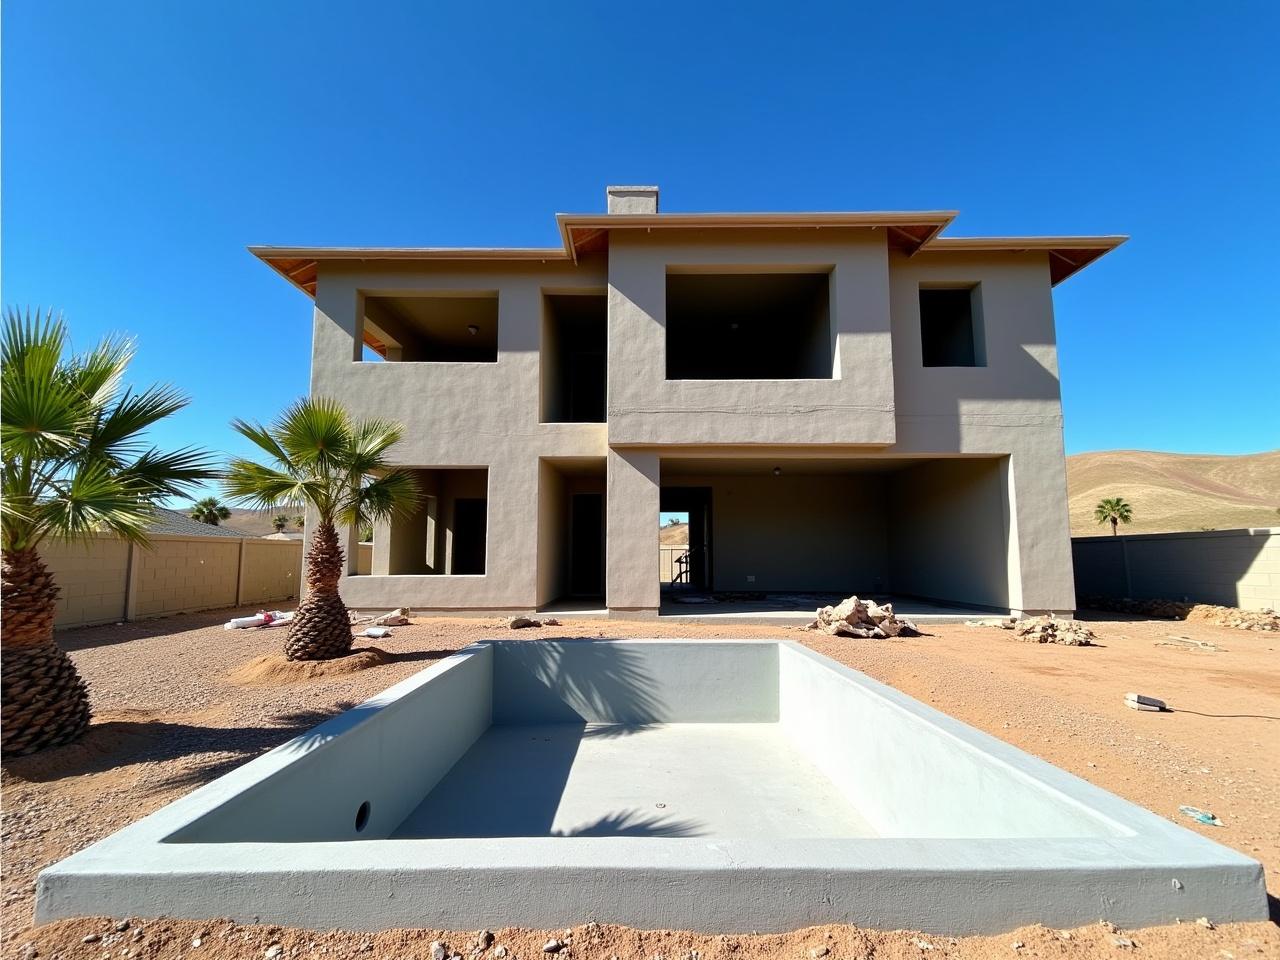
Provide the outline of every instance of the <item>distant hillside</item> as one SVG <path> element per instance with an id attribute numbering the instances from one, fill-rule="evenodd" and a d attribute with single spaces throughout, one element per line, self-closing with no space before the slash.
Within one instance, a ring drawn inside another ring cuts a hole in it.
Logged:
<path id="1" fill-rule="evenodd" d="M 1133 506 L 1134 522 L 1121 526 L 1121 533 L 1142 533 L 1269 526 L 1280 526 L 1280 450 L 1258 454 L 1234 456 L 1191 455 L 1123 450 L 1079 454 L 1066 458 L 1072 535 L 1079 536 L 1110 534 L 1110 526 L 1095 523 L 1092 513 L 1099 499 L 1121 496 Z"/>
<path id="2" fill-rule="evenodd" d="M 222 526 L 235 528 L 251 535 L 264 536 L 275 532 L 270 521 L 281 511 L 260 511 L 232 508 L 232 515 L 230 519 L 222 522 Z M 294 532 L 298 529 L 291 524 L 285 532 Z"/>
<path id="3" fill-rule="evenodd" d="M 684 545 L 688 543 L 688 534 L 687 523 L 678 523 L 664 526 L 660 528 L 660 544 L 671 545 Z"/>

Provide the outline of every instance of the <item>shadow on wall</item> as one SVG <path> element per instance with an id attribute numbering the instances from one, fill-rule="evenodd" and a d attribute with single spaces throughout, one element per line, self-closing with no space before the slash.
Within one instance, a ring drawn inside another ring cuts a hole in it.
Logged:
<path id="1" fill-rule="evenodd" d="M 1109 535 L 1071 538 L 1077 597 L 1082 598 L 1162 600 L 1197 602 L 1257 609 L 1269 605 L 1280 606 L 1280 575 L 1271 573 L 1262 565 L 1273 557 L 1280 562 L 1280 536 L 1268 529 L 1247 529 L 1150 534 Z"/>
<path id="2" fill-rule="evenodd" d="M 494 723 L 588 723 L 644 725 L 665 712 L 668 705 L 653 692 L 656 682 L 644 666 L 642 656 L 624 646 L 613 646 L 588 639 L 553 637 L 531 642 L 509 642 L 495 645 L 494 692 Z"/>

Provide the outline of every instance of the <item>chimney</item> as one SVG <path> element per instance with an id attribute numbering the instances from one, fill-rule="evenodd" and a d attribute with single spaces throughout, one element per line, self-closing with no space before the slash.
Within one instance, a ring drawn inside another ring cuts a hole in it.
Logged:
<path id="1" fill-rule="evenodd" d="M 607 197 L 607 214 L 656 214 L 658 210 L 658 200 L 659 188 L 655 186 L 608 186 L 606 191 Z"/>

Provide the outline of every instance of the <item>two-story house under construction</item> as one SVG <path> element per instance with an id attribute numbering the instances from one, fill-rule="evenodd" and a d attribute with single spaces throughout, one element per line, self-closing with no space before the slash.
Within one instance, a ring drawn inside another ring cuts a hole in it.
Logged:
<path id="1" fill-rule="evenodd" d="M 312 393 L 340 399 L 354 414 L 390 416 L 408 428 L 394 459 L 418 472 L 424 497 L 419 511 L 374 529 L 371 562 L 359 564 L 353 530 L 342 594 L 353 607 L 454 611 L 525 611 L 571 601 L 630 616 L 659 612 L 659 512 L 688 514 L 690 543 L 681 578 L 706 593 L 899 596 L 1004 611 L 1071 613 L 1074 605 L 1052 287 L 1124 241 L 1122 237 L 944 237 L 952 212 L 659 214 L 656 187 L 610 187 L 607 213 L 558 215 L 562 248 L 253 248 L 253 252 L 314 300 Z"/>

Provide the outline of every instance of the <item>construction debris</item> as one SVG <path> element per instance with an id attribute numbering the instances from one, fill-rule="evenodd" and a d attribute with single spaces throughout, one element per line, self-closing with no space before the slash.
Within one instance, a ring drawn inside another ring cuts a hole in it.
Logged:
<path id="1" fill-rule="evenodd" d="M 1000 618 L 989 618 L 965 621 L 965 626 L 972 627 L 991 627 L 1009 630 L 1013 630 L 1016 626 L 1018 622 L 1016 617 L 1009 616 Z"/>
<path id="2" fill-rule="evenodd" d="M 518 616 L 508 619 L 508 627 L 511 629 L 534 628 L 545 626 L 558 626 L 562 623 L 558 619 L 552 618 L 537 619 L 537 618 L 522 616 Z"/>
<path id="3" fill-rule="evenodd" d="M 411 622 L 412 611 L 408 608 L 398 608 L 388 613 L 373 619 L 373 624 L 380 626 L 398 626 L 409 625 Z"/>
<path id="4" fill-rule="evenodd" d="M 277 611 L 261 611 L 255 615 L 247 617 L 233 618 L 224 624 L 224 630 L 245 629 L 261 627 L 282 626 L 291 622 L 295 614 L 291 612 Z"/>
<path id="5" fill-rule="evenodd" d="M 1280 632 L 1280 617 L 1274 609 L 1247 610 L 1239 608 L 1210 604 L 1153 599 L 1108 598 L 1091 596 L 1083 599 L 1083 605 L 1089 608 L 1119 612 L 1133 615 L 1166 619 L 1195 621 L 1217 626 L 1259 631 Z"/>
<path id="6" fill-rule="evenodd" d="M 1180 805 L 1179 810 L 1182 814 L 1199 823 L 1207 825 L 1220 826 L 1224 825 L 1220 819 L 1210 812 L 1188 805 Z"/>
<path id="7" fill-rule="evenodd" d="M 871 600 L 862 600 L 856 596 L 851 596 L 836 606 L 825 606 L 816 611 L 817 618 L 807 625 L 806 629 L 819 631 L 836 636 L 880 639 L 899 636 L 914 636 L 920 633 L 911 621 L 895 617 L 891 603 L 879 604 Z"/>
<path id="8" fill-rule="evenodd" d="M 1166 640 L 1158 640 L 1153 643 L 1158 646 L 1167 646 L 1187 650 L 1209 652 L 1226 652 L 1226 648 L 1208 641 L 1199 640 L 1179 635 L 1169 635 Z"/>
<path id="9" fill-rule="evenodd" d="M 1015 635 L 1020 639 L 1030 642 L 1059 644 L 1073 646 L 1085 646 L 1094 645 L 1097 637 L 1088 627 L 1078 621 L 1059 619 L 1051 615 L 1019 620 L 1013 628 Z"/>
<path id="10" fill-rule="evenodd" d="M 1135 710 L 1151 712 L 1158 712 L 1167 711 L 1168 707 L 1165 701 L 1152 697 L 1131 692 L 1126 694 L 1124 702 L 1127 707 Z"/>

